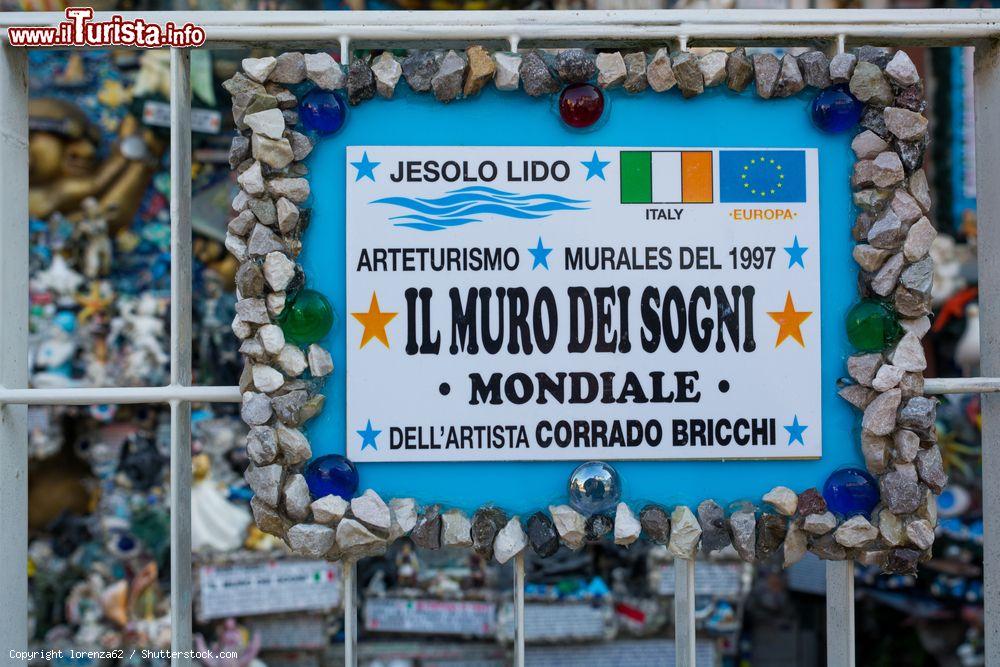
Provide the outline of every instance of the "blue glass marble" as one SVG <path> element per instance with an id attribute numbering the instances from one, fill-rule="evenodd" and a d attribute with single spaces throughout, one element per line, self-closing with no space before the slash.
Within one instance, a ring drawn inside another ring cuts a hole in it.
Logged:
<path id="1" fill-rule="evenodd" d="M 833 472 L 827 479 L 823 489 L 823 496 L 827 503 L 829 510 L 838 515 L 846 517 L 857 515 L 870 516 L 871 512 L 880 500 L 880 494 L 877 482 L 867 471 L 857 468 L 842 468 Z"/>
<path id="2" fill-rule="evenodd" d="M 359 484 L 359 476 L 355 466 L 347 457 L 337 454 L 329 454 L 314 459 L 307 465 L 303 472 L 308 487 L 314 500 L 333 494 L 344 499 L 353 499 Z"/>
<path id="3" fill-rule="evenodd" d="M 837 133 L 849 130 L 857 125 L 863 112 L 863 104 L 850 93 L 847 84 L 838 84 L 820 91 L 814 99 L 811 106 L 811 114 L 813 122 L 819 130 L 829 133 Z"/>
<path id="4" fill-rule="evenodd" d="M 334 92 L 317 89 L 310 92 L 299 104 L 299 120 L 309 130 L 321 135 L 329 135 L 340 129 L 344 124 L 346 117 L 346 106 L 341 97 Z"/>
<path id="5" fill-rule="evenodd" d="M 621 480 L 616 470 L 606 463 L 598 461 L 585 462 L 577 467 L 571 475 L 569 481 L 569 491 L 570 505 L 584 515 L 590 515 L 605 512 L 615 507 L 621 498 Z"/>

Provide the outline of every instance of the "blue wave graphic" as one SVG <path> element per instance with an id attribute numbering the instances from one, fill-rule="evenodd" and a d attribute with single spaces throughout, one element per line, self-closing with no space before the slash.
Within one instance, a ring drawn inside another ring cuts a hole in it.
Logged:
<path id="1" fill-rule="evenodd" d="M 517 194 L 483 186 L 471 186 L 450 191 L 438 198 L 387 197 L 375 200 L 369 203 L 391 205 L 406 209 L 410 212 L 388 218 L 396 225 L 426 231 L 438 231 L 476 222 L 482 222 L 484 214 L 521 220 L 543 219 L 556 211 L 587 210 L 588 200 L 577 200 L 559 195 L 546 193 L 530 194 Z"/>

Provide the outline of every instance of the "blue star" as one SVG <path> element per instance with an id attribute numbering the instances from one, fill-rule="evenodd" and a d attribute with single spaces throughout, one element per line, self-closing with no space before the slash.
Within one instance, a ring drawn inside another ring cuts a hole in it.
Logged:
<path id="1" fill-rule="evenodd" d="M 369 419 L 365 430 L 357 430 L 356 433 L 362 437 L 362 451 L 367 448 L 370 447 L 376 450 L 378 449 L 376 441 L 377 436 L 383 431 L 379 430 L 374 430 L 372 427 L 371 420 Z"/>
<path id="2" fill-rule="evenodd" d="M 365 150 L 361 161 L 357 162 L 353 162 L 350 164 L 357 169 L 356 182 L 366 177 L 374 182 L 376 180 L 374 174 L 374 169 L 382 163 L 378 162 L 370 161 Z"/>
<path id="3" fill-rule="evenodd" d="M 588 171 L 586 179 L 588 181 L 593 177 L 598 177 L 602 180 L 606 180 L 603 171 L 610 163 L 610 161 L 601 161 L 598 156 L 596 149 L 590 161 L 582 161 L 581 164 L 586 167 Z"/>
<path id="4" fill-rule="evenodd" d="M 797 441 L 804 446 L 805 444 L 802 435 L 808 428 L 808 426 L 800 425 L 796 414 L 791 425 L 782 426 L 789 434 L 789 439 L 788 446 Z"/>
<path id="5" fill-rule="evenodd" d="M 804 268 L 805 268 L 803 258 L 804 252 L 808 250 L 808 247 L 800 246 L 796 235 L 793 240 L 792 246 L 786 247 L 783 249 L 789 254 L 789 261 L 788 268 L 790 268 L 794 265 L 797 264 Z"/>
<path id="6" fill-rule="evenodd" d="M 527 249 L 534 259 L 532 267 L 532 271 L 539 266 L 543 266 L 546 270 L 550 269 L 547 260 L 548 255 L 552 252 L 552 248 L 547 248 L 543 246 L 542 240 L 539 236 L 536 247 Z"/>

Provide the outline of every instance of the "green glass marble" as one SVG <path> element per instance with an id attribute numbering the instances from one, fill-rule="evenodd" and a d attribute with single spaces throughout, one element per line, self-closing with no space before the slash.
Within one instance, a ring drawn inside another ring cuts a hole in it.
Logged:
<path id="1" fill-rule="evenodd" d="M 334 318 L 333 310 L 328 300 L 319 292 L 309 289 L 302 289 L 297 293 L 292 301 L 286 305 L 280 319 L 279 324 L 288 342 L 302 346 L 307 345 L 320 341 L 330 330 L 333 324 Z"/>
<path id="2" fill-rule="evenodd" d="M 875 352 L 882 351 L 893 345 L 902 336 L 902 330 L 893 311 L 883 302 L 873 299 L 864 299 L 856 304 L 848 311 L 846 324 L 848 339 L 857 350 L 864 352 Z"/>

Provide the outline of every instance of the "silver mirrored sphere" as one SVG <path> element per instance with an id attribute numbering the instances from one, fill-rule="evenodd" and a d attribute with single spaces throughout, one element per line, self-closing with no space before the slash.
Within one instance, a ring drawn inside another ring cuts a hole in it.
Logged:
<path id="1" fill-rule="evenodd" d="M 575 509 L 585 515 L 590 515 L 605 512 L 615 507 L 621 498 L 621 480 L 616 470 L 606 463 L 598 461 L 589 461 L 578 466 L 571 475 L 569 481 L 569 491 L 570 505 Z"/>

